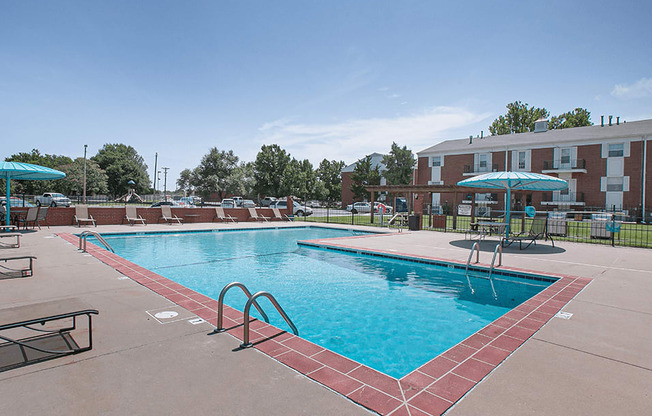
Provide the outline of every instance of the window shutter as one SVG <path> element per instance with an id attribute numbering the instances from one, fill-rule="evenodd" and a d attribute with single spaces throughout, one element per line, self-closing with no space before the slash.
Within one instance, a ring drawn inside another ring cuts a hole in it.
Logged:
<path id="1" fill-rule="evenodd" d="M 607 188 L 607 177 L 601 177 L 600 186 L 600 191 L 602 192 L 606 192 Z"/>
<path id="2" fill-rule="evenodd" d="M 623 179 L 623 191 L 629 191 L 630 177 L 628 176 L 624 176 Z"/>

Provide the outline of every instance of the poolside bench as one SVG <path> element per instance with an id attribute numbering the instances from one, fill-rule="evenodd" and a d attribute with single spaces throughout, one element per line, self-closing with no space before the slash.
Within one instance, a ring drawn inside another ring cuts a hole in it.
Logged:
<path id="1" fill-rule="evenodd" d="M 16 260 L 28 260 L 30 265 L 26 268 L 13 269 L 5 266 L 0 266 L 0 274 L 8 274 L 2 271 L 6 270 L 12 273 L 20 273 L 20 277 L 29 277 L 33 275 L 33 261 L 38 257 L 30 255 L 23 255 L 19 256 L 0 257 L 0 261 L 6 262 Z"/>
<path id="2" fill-rule="evenodd" d="M 10 232 L 3 232 L 5 233 L 0 233 L 0 238 L 10 238 L 15 237 L 17 242 L 13 243 L 8 243 L 0 242 L 0 245 L 7 247 L 18 248 L 20 247 L 20 239 L 21 235 L 20 233 Z"/>
<path id="3" fill-rule="evenodd" d="M 0 345 L 0 371 L 67 355 L 76 354 L 92 349 L 92 315 L 100 314 L 97 310 L 91 308 L 88 304 L 77 298 L 64 299 L 3 309 L 0 309 L 0 340 L 6 341 Z M 76 318 L 84 315 L 88 317 L 88 344 L 82 347 L 77 344 L 70 333 L 76 329 Z M 19 339 L 14 339 L 4 335 L 2 331 L 13 330 L 17 328 L 23 328 L 33 331 L 37 331 L 38 335 Z M 45 325 L 50 322 L 65 320 L 72 320 L 71 324 L 65 323 L 63 328 L 45 329 Z M 40 324 L 38 328 L 31 327 Z"/>

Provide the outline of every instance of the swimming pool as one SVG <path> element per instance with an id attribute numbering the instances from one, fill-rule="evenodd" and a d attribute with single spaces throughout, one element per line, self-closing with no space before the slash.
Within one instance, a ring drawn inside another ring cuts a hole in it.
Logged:
<path id="1" fill-rule="evenodd" d="M 435 266 L 421 262 L 348 253 L 298 246 L 296 241 L 355 235 L 351 231 L 312 227 L 190 233 L 146 233 L 118 235 L 103 234 L 119 255 L 129 260 L 198 292 L 216 299 L 223 286 L 233 281 L 241 281 L 252 291 L 267 290 L 275 296 L 297 326 L 301 337 L 389 375 L 399 378 L 471 335 L 548 286 L 554 279 L 524 279 L 499 272 L 494 278 L 495 298 L 489 280 L 472 275 L 467 281 L 464 272 L 450 266 Z M 238 291 L 230 291 L 224 302 L 241 311 L 247 299 Z M 271 323 L 281 328 L 288 327 L 265 300 L 260 301 L 270 317 Z"/>

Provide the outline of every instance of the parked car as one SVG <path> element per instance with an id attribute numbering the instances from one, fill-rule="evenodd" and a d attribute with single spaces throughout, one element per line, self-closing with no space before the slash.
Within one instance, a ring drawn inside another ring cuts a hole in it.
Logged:
<path id="1" fill-rule="evenodd" d="M 354 208 L 358 213 L 370 213 L 371 211 L 371 204 L 367 202 L 358 202 L 348 205 L 347 204 L 346 210 L 351 212 Z"/>
<path id="2" fill-rule="evenodd" d="M 260 206 L 263 207 L 269 207 L 270 205 L 271 204 L 277 201 L 277 198 L 273 197 L 265 197 L 260 200 Z"/>
<path id="3" fill-rule="evenodd" d="M 313 214 L 312 208 L 305 207 L 297 202 L 298 201 L 293 201 L 293 215 L 298 216 L 309 216 Z M 269 208 L 287 209 L 287 200 L 283 199 L 275 202 Z"/>
<path id="4" fill-rule="evenodd" d="M 155 208 L 155 207 L 159 207 L 165 205 L 174 206 L 178 206 L 178 204 L 176 202 L 172 201 L 160 201 L 152 204 L 150 207 Z"/>
<path id="5" fill-rule="evenodd" d="M 222 208 L 236 208 L 237 206 L 235 201 L 233 200 L 235 199 L 225 198 L 227 199 L 223 199 L 221 203 Z"/>
<path id="6" fill-rule="evenodd" d="M 60 206 L 69 207 L 71 204 L 71 200 L 64 195 L 59 193 L 45 193 L 41 196 L 35 197 L 35 202 L 37 206 L 48 206 L 55 207 Z"/>
<path id="7" fill-rule="evenodd" d="M 177 202 L 179 206 L 184 207 L 190 208 L 194 208 L 195 206 L 193 197 L 184 197 L 180 198 L 178 202 Z"/>
<path id="8" fill-rule="evenodd" d="M 241 207 L 244 208 L 255 208 L 256 206 L 256 205 L 253 200 L 243 200 L 241 204 Z"/>
<path id="9" fill-rule="evenodd" d="M 385 214 L 391 214 L 393 213 L 393 209 L 391 206 L 384 204 L 383 204 L 385 207 Z M 379 213 L 379 206 L 382 204 L 379 202 L 374 202 L 374 213 Z"/>
<path id="10" fill-rule="evenodd" d="M 10 207 L 34 207 L 35 205 L 31 203 L 30 202 L 17 197 L 10 197 Z M 0 197 L 1 204 L 6 207 L 6 197 Z"/>
<path id="11" fill-rule="evenodd" d="M 396 198 L 396 202 L 395 209 L 396 212 L 406 212 L 408 211 L 407 202 L 405 198 Z"/>
<path id="12" fill-rule="evenodd" d="M 319 201 L 315 200 L 310 200 L 306 203 L 308 207 L 315 208 L 319 208 L 321 207 L 321 203 Z"/>
<path id="13" fill-rule="evenodd" d="M 235 196 L 231 198 L 234 202 L 236 206 L 236 207 L 240 207 L 242 204 L 243 198 L 239 196 Z"/>

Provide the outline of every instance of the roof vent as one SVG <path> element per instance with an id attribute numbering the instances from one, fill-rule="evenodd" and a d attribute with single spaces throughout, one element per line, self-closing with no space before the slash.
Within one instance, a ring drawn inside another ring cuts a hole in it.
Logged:
<path id="1" fill-rule="evenodd" d="M 535 126 L 534 131 L 535 133 L 546 132 L 548 129 L 548 120 L 543 118 L 539 119 L 540 120 L 535 121 Z"/>

